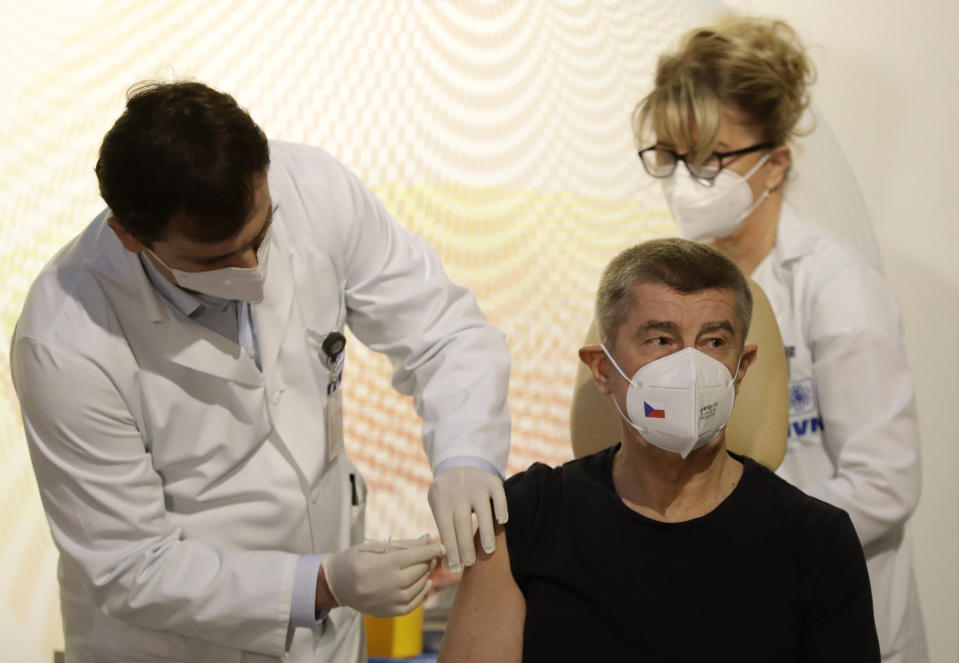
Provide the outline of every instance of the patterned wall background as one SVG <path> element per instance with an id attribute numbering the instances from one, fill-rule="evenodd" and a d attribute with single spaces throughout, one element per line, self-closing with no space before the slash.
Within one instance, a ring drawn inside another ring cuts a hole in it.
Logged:
<path id="1" fill-rule="evenodd" d="M 538 460 L 556 464 L 570 458 L 568 411 L 579 343 L 591 318 L 592 295 L 601 270 L 613 253 L 637 241 L 674 232 L 658 190 L 643 174 L 635 155 L 629 124 L 630 111 L 649 85 L 656 55 L 718 5 L 678 0 L 456 2 L 383 0 L 318 2 L 273 0 L 0 2 L 0 253 L 0 543 L 0 632 L 16 633 L 17 660 L 50 660 L 48 651 L 61 644 L 55 573 L 56 556 L 38 498 L 9 375 L 9 339 L 29 284 L 42 265 L 102 207 L 92 170 L 101 138 L 122 110 L 126 87 L 145 78 L 195 78 L 233 94 L 271 137 L 323 146 L 352 169 L 380 196 L 399 222 L 427 238 L 439 252 L 452 278 L 472 288 L 489 318 L 506 332 L 514 362 L 509 400 L 514 422 L 510 474 Z M 434 529 L 425 498 L 430 476 L 411 402 L 389 390 L 389 362 L 352 342 L 345 380 L 347 445 L 371 486 L 368 532 L 371 537 L 407 536 Z"/>

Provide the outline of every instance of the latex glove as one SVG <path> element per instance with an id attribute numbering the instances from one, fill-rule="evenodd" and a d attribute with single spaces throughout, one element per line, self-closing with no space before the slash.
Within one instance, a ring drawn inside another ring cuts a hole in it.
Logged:
<path id="1" fill-rule="evenodd" d="M 428 576 L 436 566 L 437 560 L 446 553 L 441 543 L 429 543 L 431 537 L 427 534 L 415 540 L 389 541 L 372 541 L 356 545 L 344 551 L 323 556 L 322 567 L 331 593 L 338 603 L 376 617 L 387 617 L 407 614 L 423 601 L 431 586 Z"/>
<path id="2" fill-rule="evenodd" d="M 507 503 L 501 479 L 486 471 L 472 467 L 453 467 L 437 475 L 428 493 L 428 498 L 442 542 L 446 546 L 448 564 L 451 571 L 458 573 L 462 570 L 461 563 L 469 566 L 475 562 L 475 554 L 471 513 L 476 513 L 481 544 L 485 552 L 490 553 L 495 549 L 495 537 L 492 511 L 495 510 L 497 523 L 503 524 L 508 520 Z"/>

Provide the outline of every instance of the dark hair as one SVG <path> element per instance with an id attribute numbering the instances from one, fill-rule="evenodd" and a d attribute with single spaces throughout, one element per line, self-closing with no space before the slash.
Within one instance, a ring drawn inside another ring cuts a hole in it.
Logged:
<path id="1" fill-rule="evenodd" d="M 614 342 L 616 332 L 626 316 L 626 309 L 632 301 L 635 286 L 641 283 L 656 283 L 664 285 L 682 294 L 689 294 L 711 289 L 726 289 L 734 291 L 736 298 L 736 312 L 742 327 L 743 341 L 747 335 L 752 315 L 753 299 L 747 280 L 736 264 L 722 253 L 707 245 L 679 238 L 670 238 L 649 241 L 629 248 L 614 258 L 603 273 L 596 300 L 596 316 L 602 341 L 608 345 Z"/>
<path id="2" fill-rule="evenodd" d="M 125 111 L 104 137 L 95 169 L 101 194 L 119 224 L 145 245 L 164 238 L 174 217 L 177 229 L 192 240 L 206 242 L 222 241 L 236 234 L 247 221 L 252 212 L 255 188 L 259 177 L 265 175 L 269 164 L 269 146 L 265 135 L 233 97 L 197 82 L 180 81 L 169 83 L 146 82 L 129 89 Z"/>

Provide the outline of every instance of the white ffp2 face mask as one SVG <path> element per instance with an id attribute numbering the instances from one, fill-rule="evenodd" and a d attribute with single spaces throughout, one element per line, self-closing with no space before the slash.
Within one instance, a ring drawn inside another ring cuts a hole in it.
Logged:
<path id="1" fill-rule="evenodd" d="M 643 439 L 663 450 L 679 454 L 684 459 L 694 450 L 708 444 L 725 426 L 732 410 L 735 398 L 734 378 L 723 363 L 694 348 L 687 348 L 651 362 L 640 368 L 631 379 L 625 375 L 604 345 L 601 347 L 616 369 L 629 384 L 626 396 L 626 415 L 613 395 L 616 407 L 622 417 L 639 432 Z"/>
<path id="2" fill-rule="evenodd" d="M 265 234 L 256 252 L 257 265 L 250 268 L 229 267 L 197 272 L 189 272 L 172 268 L 151 250 L 146 249 L 160 264 L 170 271 L 176 283 L 183 288 L 225 300 L 241 300 L 257 305 L 264 299 L 264 286 L 270 250 L 272 230 L 272 225 Z"/>
<path id="3" fill-rule="evenodd" d="M 679 163 L 671 176 L 661 180 L 662 188 L 672 213 L 683 237 L 695 241 L 706 241 L 729 236 L 736 231 L 741 224 L 762 202 L 771 192 L 766 188 L 756 201 L 747 180 L 771 157 L 771 152 L 764 155 L 744 176 L 723 167 L 711 184 L 707 184 L 690 174 L 684 163 Z M 681 175 L 680 166 L 684 169 Z"/>

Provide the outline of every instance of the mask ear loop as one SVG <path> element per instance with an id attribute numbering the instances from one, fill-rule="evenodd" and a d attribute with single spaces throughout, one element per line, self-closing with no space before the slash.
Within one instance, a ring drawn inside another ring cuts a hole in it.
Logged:
<path id="1" fill-rule="evenodd" d="M 615 407 L 622 418 L 622 419 L 640 433 L 644 433 L 646 429 L 634 423 L 627 415 L 623 413 L 614 394 L 611 394 Z"/>
<path id="2" fill-rule="evenodd" d="M 610 360 L 616 369 L 620 374 L 629 384 L 633 384 L 632 380 L 628 377 L 625 374 L 621 369 L 604 344 L 600 344 L 600 346 L 609 360 Z"/>
<path id="3" fill-rule="evenodd" d="M 771 188 L 764 187 L 763 193 L 745 210 L 738 220 L 741 221 L 745 219 L 755 211 L 758 207 L 771 193 Z M 768 151 L 746 174 L 741 176 L 746 183 L 769 158 L 772 153 Z"/>
<path id="4" fill-rule="evenodd" d="M 624 414 L 618 403 L 617 399 L 614 393 L 611 393 L 612 398 L 615 407 L 622 418 L 626 422 L 640 433 L 644 433 L 644 429 L 634 423 L 631 418 Z M 627 377 L 606 347 L 605 344 L 600 344 L 600 346 L 609 360 L 624 379 L 631 385 L 636 386 L 631 379 Z"/>
<path id="5" fill-rule="evenodd" d="M 760 160 L 758 160 L 754 166 L 748 170 L 746 174 L 742 175 L 743 179 L 748 180 L 757 172 L 760 167 L 761 167 L 768 161 L 772 154 L 771 151 L 763 155 Z"/>
<path id="6" fill-rule="evenodd" d="M 172 268 L 151 249 L 148 247 L 144 246 L 144 250 L 150 254 L 162 267 L 169 271 L 173 279 L 174 283 L 178 286 L 182 288 L 176 276 L 176 271 Z"/>
<path id="7" fill-rule="evenodd" d="M 731 416 L 733 408 L 734 408 L 736 399 L 735 388 L 734 386 L 741 366 L 741 362 L 744 355 L 744 351 L 743 349 L 737 362 L 737 366 L 735 371 L 731 377 L 729 387 L 734 389 L 733 399 L 733 403 L 727 416 L 727 419 L 720 430 L 725 431 L 728 425 L 729 416 Z"/>

